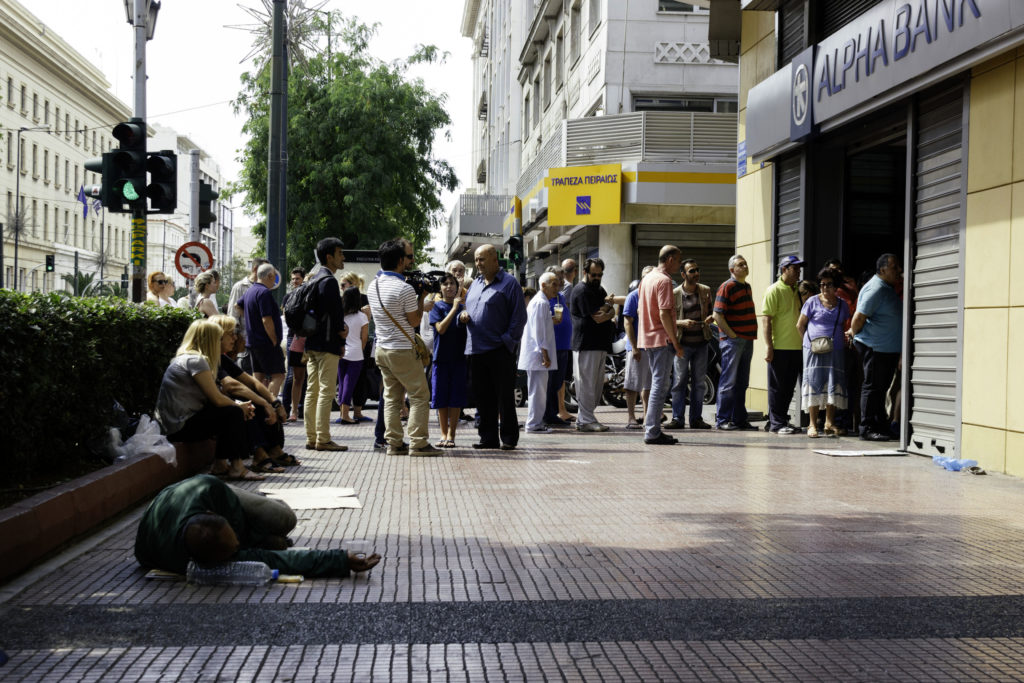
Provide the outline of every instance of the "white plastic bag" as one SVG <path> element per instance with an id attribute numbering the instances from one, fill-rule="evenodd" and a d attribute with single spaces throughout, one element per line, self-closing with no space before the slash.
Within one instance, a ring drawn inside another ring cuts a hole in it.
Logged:
<path id="1" fill-rule="evenodd" d="M 112 441 L 116 439 L 113 448 L 117 455 L 117 460 L 128 459 L 155 454 L 160 456 L 169 464 L 175 464 L 176 456 L 174 447 L 161 432 L 159 424 L 147 415 L 142 415 L 135 434 L 126 441 L 121 444 L 119 431 L 115 437 L 116 428 L 111 430 Z"/>

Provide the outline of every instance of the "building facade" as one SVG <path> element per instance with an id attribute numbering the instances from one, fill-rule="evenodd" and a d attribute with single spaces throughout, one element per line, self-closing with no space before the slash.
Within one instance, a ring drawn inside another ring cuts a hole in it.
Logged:
<path id="1" fill-rule="evenodd" d="M 130 118 L 130 109 L 110 93 L 106 78 L 65 42 L 49 31 L 39 31 L 40 21 L 14 0 L 0 0 L 0 105 L 0 202 L 0 220 L 3 224 L 3 286 L 24 291 L 49 291 L 70 288 L 61 277 L 79 272 L 118 283 L 130 260 L 130 224 L 127 216 L 94 209 L 92 200 L 79 201 L 79 189 L 101 182 L 96 174 L 85 170 L 84 163 L 117 145 L 111 136 L 112 125 Z M 45 258 L 55 256 L 55 272 L 45 272 Z"/>
<path id="2" fill-rule="evenodd" d="M 1024 413 L 1017 408 L 1024 372 L 1013 356 L 1016 341 L 1024 339 L 1024 295 L 1016 291 L 1010 276 L 1016 256 L 1024 254 L 1024 89 L 1019 78 L 1024 72 L 1024 3 L 1008 0 L 822 0 L 716 0 L 711 6 L 740 44 L 740 146 L 744 151 L 738 188 L 737 249 L 748 258 L 755 298 L 773 282 L 780 257 L 796 253 L 806 259 L 805 277 L 813 277 L 826 258 L 839 257 L 851 275 L 871 276 L 878 255 L 896 253 L 904 268 L 902 373 L 896 407 L 901 445 L 912 453 L 973 458 L 988 470 L 1024 475 Z M 755 348 L 749 400 L 755 407 L 766 408 L 766 370 L 762 354 Z"/>

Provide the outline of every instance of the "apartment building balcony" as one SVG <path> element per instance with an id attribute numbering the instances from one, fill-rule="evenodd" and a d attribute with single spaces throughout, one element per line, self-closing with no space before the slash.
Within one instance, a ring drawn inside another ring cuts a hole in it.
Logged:
<path id="1" fill-rule="evenodd" d="M 513 198 L 508 195 L 465 194 L 460 196 L 449 217 L 447 238 L 445 252 L 448 259 L 458 259 L 471 262 L 473 250 L 484 244 L 494 244 L 500 248 L 504 241 L 503 224 L 509 213 Z"/>

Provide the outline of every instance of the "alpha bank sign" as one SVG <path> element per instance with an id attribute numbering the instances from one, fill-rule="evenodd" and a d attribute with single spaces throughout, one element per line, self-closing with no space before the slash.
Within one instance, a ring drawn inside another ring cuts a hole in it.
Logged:
<path id="1" fill-rule="evenodd" d="M 747 122 L 747 150 L 753 156 L 768 152 L 781 144 L 804 139 L 819 125 L 872 99 L 901 97 L 900 88 L 942 66 L 962 60 L 966 69 L 972 61 L 968 57 L 979 48 L 1000 38 L 1020 34 L 1024 23 L 1024 0 L 884 0 L 815 46 L 810 47 L 773 75 L 756 86 L 749 92 Z"/>

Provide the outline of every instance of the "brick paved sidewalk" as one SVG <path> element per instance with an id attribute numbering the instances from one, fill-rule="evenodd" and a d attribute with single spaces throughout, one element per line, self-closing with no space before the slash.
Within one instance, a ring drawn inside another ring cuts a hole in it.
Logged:
<path id="1" fill-rule="evenodd" d="M 921 457 L 832 458 L 812 453 L 811 447 L 862 447 L 856 439 L 820 440 L 748 432 L 678 431 L 679 447 L 645 446 L 640 432 L 623 430 L 624 411 L 600 410 L 599 419 L 614 427 L 608 434 L 523 434 L 517 451 L 473 451 L 474 430 L 463 423 L 456 449 L 439 458 L 388 457 L 371 449 L 373 425 L 334 426 L 335 438 L 352 450 L 336 454 L 304 451 L 302 424 L 287 426 L 288 448 L 304 465 L 267 479 L 272 486 L 352 486 L 365 506 L 360 510 L 302 510 L 293 537 L 299 546 L 337 547 L 349 539 L 371 539 L 386 559 L 366 577 L 254 588 L 215 588 L 146 580 L 130 553 L 140 508 L 51 564 L 0 588 L 0 648 L 10 656 L 0 680 L 469 680 L 952 680 L 1024 680 L 1024 481 L 999 475 L 973 476 L 947 472 Z"/>

